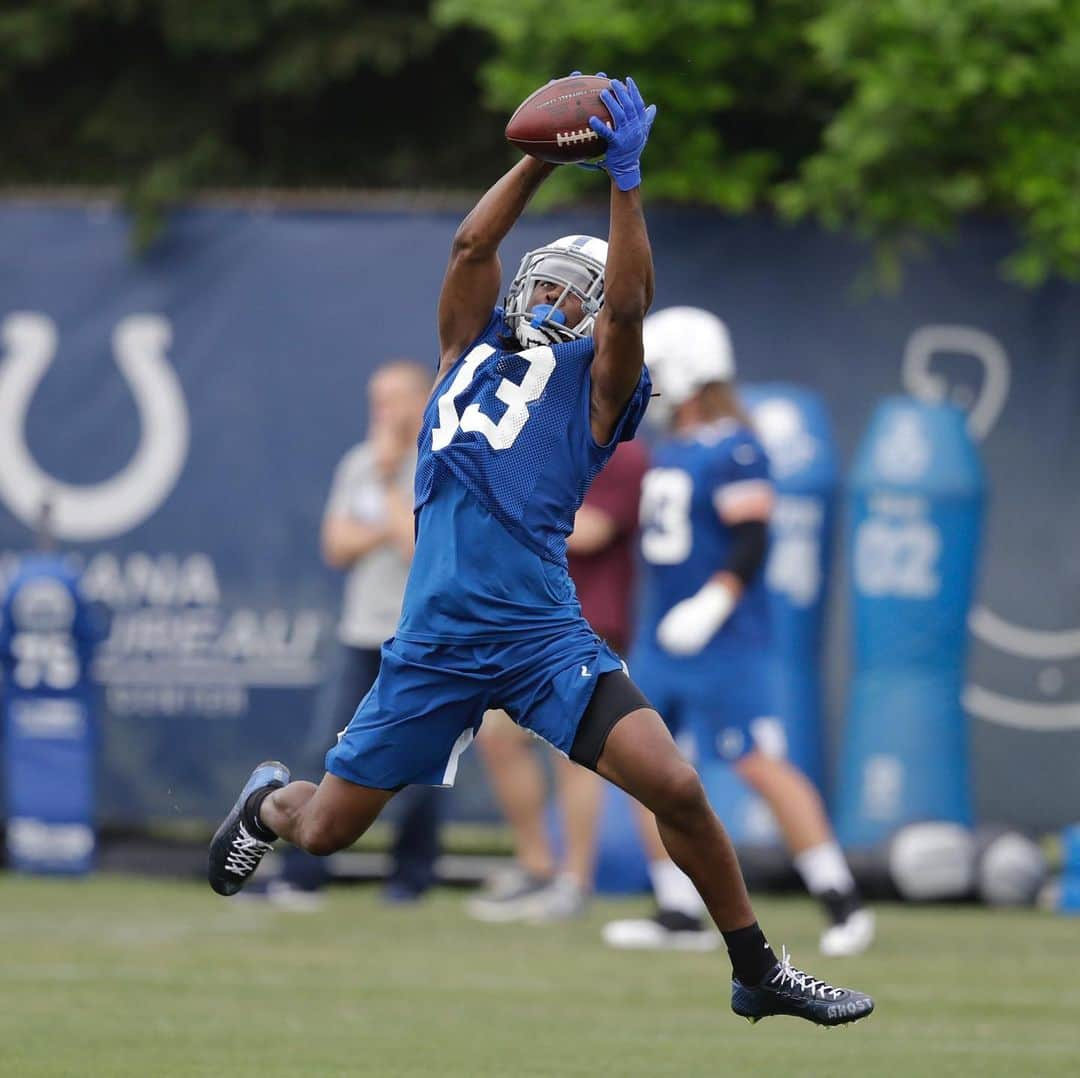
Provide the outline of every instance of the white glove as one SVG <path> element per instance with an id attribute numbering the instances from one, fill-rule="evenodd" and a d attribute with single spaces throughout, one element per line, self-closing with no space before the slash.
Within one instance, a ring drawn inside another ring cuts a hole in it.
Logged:
<path id="1" fill-rule="evenodd" d="M 731 614 L 736 604 L 736 599 L 731 590 L 722 583 L 710 582 L 692 596 L 676 604 L 661 620 L 657 628 L 657 640 L 666 651 L 673 655 L 686 656 L 699 654 Z"/>

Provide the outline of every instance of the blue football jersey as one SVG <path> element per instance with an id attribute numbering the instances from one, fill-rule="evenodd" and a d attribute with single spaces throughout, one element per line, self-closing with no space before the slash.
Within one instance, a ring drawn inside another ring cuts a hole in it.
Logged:
<path id="1" fill-rule="evenodd" d="M 641 507 L 641 549 L 645 565 L 643 607 L 638 644 L 657 649 L 656 630 L 661 619 L 677 603 L 697 592 L 712 575 L 726 566 L 732 534 L 719 515 L 719 502 L 739 483 L 769 481 L 768 458 L 753 432 L 731 420 L 723 420 L 658 444 L 652 455 L 652 466 L 643 480 Z M 702 657 L 731 646 L 765 647 L 770 642 L 768 601 L 763 572 L 759 573 L 746 589 L 732 614 L 706 647 Z"/>
<path id="2" fill-rule="evenodd" d="M 566 540 L 586 491 L 620 441 L 632 439 L 648 403 L 651 386 L 645 370 L 608 445 L 598 445 L 592 436 L 590 417 L 590 372 L 594 351 L 592 338 L 520 350 L 504 348 L 510 332 L 498 307 L 484 330 L 437 386 L 426 408 L 419 440 L 415 493 L 417 544 L 397 636 L 416 641 L 495 640 L 568 624 L 581 616 L 566 568 Z"/>

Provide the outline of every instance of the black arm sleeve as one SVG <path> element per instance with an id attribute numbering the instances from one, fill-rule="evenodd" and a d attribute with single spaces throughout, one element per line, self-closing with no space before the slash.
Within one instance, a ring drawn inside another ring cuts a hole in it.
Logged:
<path id="1" fill-rule="evenodd" d="M 768 541 L 768 523 L 761 520 L 751 520 L 728 526 L 732 535 L 732 543 L 727 562 L 722 568 L 739 578 L 745 586 L 749 585 L 763 567 L 767 553 Z"/>

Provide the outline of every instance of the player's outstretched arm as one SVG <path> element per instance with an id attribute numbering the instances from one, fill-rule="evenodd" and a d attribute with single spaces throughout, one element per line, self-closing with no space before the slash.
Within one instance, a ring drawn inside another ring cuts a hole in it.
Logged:
<path id="1" fill-rule="evenodd" d="M 589 124 L 608 144 L 603 166 L 611 179 L 611 207 L 603 306 L 595 327 L 595 356 L 592 369 L 591 417 L 593 436 L 599 442 L 606 444 L 638 383 L 643 365 L 642 323 L 652 301 L 654 284 L 652 256 L 640 196 L 640 161 L 656 111 L 655 106 L 646 107 L 632 78 L 624 83 L 612 79 L 611 89 L 601 94 L 614 122 L 614 129 L 594 116 Z"/>
<path id="2" fill-rule="evenodd" d="M 458 227 L 453 240 L 450 257 L 439 300 L 438 319 L 440 350 L 440 375 L 446 371 L 484 328 L 498 299 L 501 282 L 501 265 L 498 256 L 498 246 L 522 213 L 530 197 L 556 166 L 531 157 L 524 157 L 489 189 Z"/>

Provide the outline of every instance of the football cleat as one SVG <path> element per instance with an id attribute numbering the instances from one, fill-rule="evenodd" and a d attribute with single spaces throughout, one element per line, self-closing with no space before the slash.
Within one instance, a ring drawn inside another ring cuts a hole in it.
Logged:
<path id="1" fill-rule="evenodd" d="M 621 949 L 674 950 L 702 952 L 716 950 L 720 941 L 720 935 L 699 917 L 674 910 L 659 910 L 650 918 L 620 920 L 607 923 L 603 929 L 603 939 L 609 946 Z"/>
<path id="2" fill-rule="evenodd" d="M 733 978 L 732 985 L 732 1010 L 752 1023 L 771 1015 L 787 1015 L 802 1018 L 820 1026 L 836 1026 L 857 1021 L 872 1013 L 875 1003 L 870 996 L 852 989 L 838 988 L 816 979 L 793 966 L 785 947 L 780 961 L 758 986 L 750 987 Z"/>
<path id="3" fill-rule="evenodd" d="M 565 876 L 551 878 L 538 876 L 518 867 L 496 876 L 482 893 L 469 899 L 465 906 L 468 914 L 476 920 L 491 923 L 505 923 L 518 922 L 541 923 L 572 919 L 583 914 L 587 906 L 587 896 L 573 880 Z"/>
<path id="4" fill-rule="evenodd" d="M 272 841 L 265 841 L 251 834 L 244 820 L 244 807 L 251 794 L 262 788 L 279 788 L 287 785 L 291 777 L 288 768 L 276 761 L 266 761 L 255 767 L 232 809 L 217 830 L 211 842 L 208 861 L 208 879 L 211 887 L 218 894 L 229 896 L 238 892 L 255 871 L 264 856 L 272 847 Z"/>

